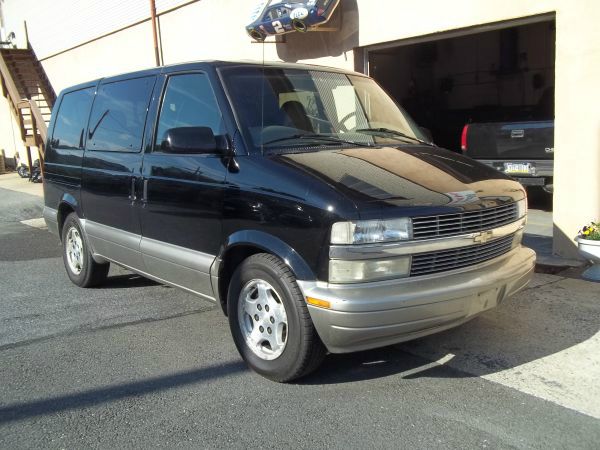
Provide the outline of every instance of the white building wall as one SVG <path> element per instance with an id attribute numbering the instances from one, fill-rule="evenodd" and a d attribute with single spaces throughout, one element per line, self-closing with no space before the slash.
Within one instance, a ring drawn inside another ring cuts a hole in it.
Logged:
<path id="1" fill-rule="evenodd" d="M 8 159 L 14 157 L 16 151 L 18 153 L 22 162 L 27 162 L 26 150 L 21 139 L 19 127 L 14 118 L 7 101 L 2 97 L 0 97 L 0 150 L 4 150 L 5 155 Z M 34 160 L 38 157 L 36 152 L 32 150 L 32 159 Z"/>
<path id="2" fill-rule="evenodd" d="M 170 64 L 187 61 L 211 59 L 248 59 L 261 60 L 264 46 L 265 58 L 269 60 L 278 59 L 275 50 L 275 44 L 253 44 L 245 31 L 252 2 L 237 0 L 203 0 L 159 17 L 164 64 Z"/>
<path id="3" fill-rule="evenodd" d="M 360 45 L 364 46 L 389 41 L 453 30 L 522 17 L 556 11 L 562 7 L 578 9 L 582 3 L 595 4 L 595 0 L 538 0 L 534 1 L 526 0 L 456 0 L 452 1 L 434 0 L 417 2 L 408 0 L 379 0 L 375 2 L 367 0 L 358 0 L 360 15 Z"/>
<path id="4" fill-rule="evenodd" d="M 129 26 L 146 19 L 150 16 L 149 1 L 145 0 L 31 0 L 3 0 L 2 5 L 4 13 L 6 32 L 14 31 L 20 48 L 25 46 L 25 35 L 23 21 L 27 22 L 29 39 L 39 58 L 44 58 L 125 27 Z M 156 0 L 156 8 L 158 13 L 189 2 L 189 0 Z"/>
<path id="5" fill-rule="evenodd" d="M 91 42 L 55 56 L 41 60 L 48 77 L 57 94 L 63 89 L 70 86 L 102 77 L 132 71 L 149 68 L 156 65 L 152 40 L 152 30 L 150 20 L 140 24 Z"/>

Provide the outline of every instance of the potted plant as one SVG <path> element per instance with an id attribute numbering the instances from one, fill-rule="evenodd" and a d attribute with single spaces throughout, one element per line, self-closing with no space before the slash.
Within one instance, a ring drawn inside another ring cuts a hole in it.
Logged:
<path id="1" fill-rule="evenodd" d="M 583 273 L 582 278 L 593 281 L 600 281 L 600 222 L 593 222 L 581 229 L 576 239 L 578 243 L 578 249 L 581 256 L 592 262 L 592 266 Z"/>

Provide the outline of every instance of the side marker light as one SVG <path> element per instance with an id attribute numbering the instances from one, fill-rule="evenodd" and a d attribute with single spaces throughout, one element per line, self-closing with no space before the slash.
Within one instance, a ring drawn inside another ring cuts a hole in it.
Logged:
<path id="1" fill-rule="evenodd" d="M 331 309 L 331 305 L 329 301 L 328 301 L 317 299 L 310 297 L 306 297 L 306 300 L 308 304 L 319 307 L 327 309 Z"/>

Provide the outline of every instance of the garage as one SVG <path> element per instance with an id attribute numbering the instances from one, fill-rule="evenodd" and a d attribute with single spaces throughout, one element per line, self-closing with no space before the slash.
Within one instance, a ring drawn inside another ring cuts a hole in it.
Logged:
<path id="1" fill-rule="evenodd" d="M 556 22 L 554 14 L 549 14 L 431 35 L 372 46 L 366 49 L 365 56 L 369 73 L 407 110 L 420 125 L 430 130 L 434 143 L 459 153 L 465 144 L 464 126 L 468 124 L 493 123 L 513 123 L 547 121 L 546 133 L 550 142 L 542 146 L 541 154 L 532 155 L 528 149 L 511 152 L 511 157 L 519 163 L 532 158 L 538 160 L 538 169 L 543 166 L 552 171 L 553 148 Z M 532 188 L 530 194 L 534 198 L 540 197 L 550 203 L 550 196 L 539 195 L 540 188 Z M 520 136 L 513 131 L 513 138 Z"/>

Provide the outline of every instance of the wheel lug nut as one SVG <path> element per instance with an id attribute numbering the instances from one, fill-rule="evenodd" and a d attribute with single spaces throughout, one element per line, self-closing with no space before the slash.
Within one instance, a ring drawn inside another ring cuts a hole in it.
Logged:
<path id="1" fill-rule="evenodd" d="M 259 320 L 259 316 L 257 314 L 255 315 L 254 316 L 255 321 L 258 321 Z"/>
<path id="2" fill-rule="evenodd" d="M 262 326 L 260 326 L 259 329 L 261 333 L 264 332 L 264 327 Z"/>
<path id="3" fill-rule="evenodd" d="M 274 317 L 271 316 L 270 318 L 270 322 L 273 324 L 275 322 Z"/>
<path id="4" fill-rule="evenodd" d="M 267 304 L 265 307 L 265 311 L 268 312 L 269 312 L 269 307 Z"/>
<path id="5" fill-rule="evenodd" d="M 259 304 L 257 307 L 257 308 L 260 312 L 262 310 L 262 306 Z"/>
<path id="6" fill-rule="evenodd" d="M 267 328 L 268 334 L 271 334 L 272 333 L 272 329 L 269 327 Z"/>

